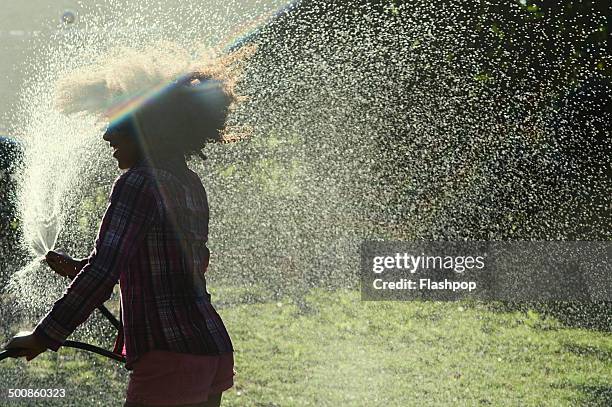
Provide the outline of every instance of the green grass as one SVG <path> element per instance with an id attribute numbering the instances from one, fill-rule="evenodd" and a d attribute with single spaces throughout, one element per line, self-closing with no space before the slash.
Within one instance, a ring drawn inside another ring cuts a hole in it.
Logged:
<path id="1" fill-rule="evenodd" d="M 608 333 L 566 328 L 553 319 L 545 319 L 536 313 L 494 312 L 479 303 L 383 302 L 362 302 L 357 292 L 333 292 L 315 291 L 298 304 L 289 300 L 256 304 L 230 306 L 220 310 L 234 341 L 236 369 L 235 386 L 224 395 L 223 406 L 472 406 L 541 406 L 610 405 L 612 400 L 612 338 Z M 3 362 L 0 366 L 1 387 L 65 387 L 68 395 L 61 405 L 120 405 L 127 378 L 125 373 L 111 362 L 65 350 L 57 354 L 49 352 L 27 365 L 21 361 Z M 222 298 L 225 293 L 219 292 L 213 297 Z"/>

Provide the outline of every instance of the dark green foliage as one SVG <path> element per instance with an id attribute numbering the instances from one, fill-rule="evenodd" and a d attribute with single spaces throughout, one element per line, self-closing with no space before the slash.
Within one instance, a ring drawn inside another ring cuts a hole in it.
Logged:
<path id="1" fill-rule="evenodd" d="M 11 254 L 16 250 L 20 232 L 19 224 L 15 211 L 16 195 L 16 182 L 15 175 L 18 170 L 21 163 L 22 151 L 18 143 L 8 138 L 0 137 L 0 284 L 4 284 L 7 281 L 10 264 L 10 260 L 15 258 Z"/>
<path id="2" fill-rule="evenodd" d="M 475 63 L 480 67 L 479 77 L 508 82 L 510 86 L 522 85 L 532 90 L 539 90 L 542 85 L 552 86 L 566 84 L 601 72 L 609 78 L 612 74 L 611 46 L 610 42 L 612 5 L 608 0 L 580 1 L 573 0 L 541 1 L 536 0 L 514 1 L 483 1 L 444 0 L 435 3 L 437 8 L 425 8 L 434 14 L 439 26 L 451 31 L 464 50 L 450 56 L 459 65 L 468 66 Z M 387 0 L 393 11 L 404 5 L 409 12 L 417 8 L 424 8 L 425 2 L 412 0 L 405 1 Z M 448 39 L 446 35 L 440 38 Z"/>

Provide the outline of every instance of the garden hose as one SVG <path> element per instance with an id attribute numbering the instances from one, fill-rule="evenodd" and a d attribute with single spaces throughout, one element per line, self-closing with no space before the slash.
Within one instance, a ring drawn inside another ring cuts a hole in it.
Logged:
<path id="1" fill-rule="evenodd" d="M 62 345 L 63 347 L 67 347 L 84 350 L 90 352 L 100 355 L 119 362 L 125 363 L 125 358 L 121 355 L 115 353 L 97 346 L 81 342 L 69 340 L 66 340 Z M 8 349 L 0 352 L 0 361 L 10 357 L 16 357 L 20 350 L 16 348 L 17 349 Z"/>

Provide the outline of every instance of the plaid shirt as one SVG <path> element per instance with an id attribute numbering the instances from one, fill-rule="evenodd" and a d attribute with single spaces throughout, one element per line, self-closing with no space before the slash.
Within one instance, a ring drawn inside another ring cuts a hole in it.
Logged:
<path id="1" fill-rule="evenodd" d="M 64 340 L 101 304 L 109 298 L 116 283 L 120 282 L 122 327 L 115 343 L 115 352 L 125 352 L 128 370 L 138 357 L 153 349 L 195 354 L 216 355 L 233 351 L 232 343 L 221 319 L 211 304 L 204 275 L 208 265 L 209 252 L 206 246 L 209 217 L 207 195 L 198 175 L 184 166 L 179 178 L 165 169 L 150 167 L 141 162 L 125 172 L 115 180 L 94 247 L 85 265 L 50 311 L 37 325 L 33 333 L 55 352 Z"/>

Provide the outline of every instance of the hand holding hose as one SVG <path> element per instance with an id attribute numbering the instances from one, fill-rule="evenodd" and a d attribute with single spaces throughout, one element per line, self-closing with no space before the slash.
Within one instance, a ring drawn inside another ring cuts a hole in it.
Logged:
<path id="1" fill-rule="evenodd" d="M 12 338 L 4 347 L 7 352 L 1 352 L 6 354 L 10 357 L 21 357 L 25 356 L 28 361 L 32 360 L 40 354 L 44 352 L 48 348 L 31 332 L 21 332 Z M 49 251 L 45 257 L 46 263 L 57 273 L 65 277 L 74 278 L 82 267 L 82 261 L 76 260 L 62 252 Z"/>
<path id="2" fill-rule="evenodd" d="M 58 274 L 65 277 L 74 278 L 78 273 L 84 265 L 84 260 L 77 260 L 62 252 L 50 251 L 46 254 L 45 259 L 46 263 Z"/>
<path id="3" fill-rule="evenodd" d="M 59 275 L 73 279 L 87 263 L 88 259 L 87 258 L 80 260 L 74 259 L 65 253 L 60 251 L 49 251 L 45 257 L 45 262 Z M 100 305 L 98 308 L 103 315 L 107 318 L 116 329 L 121 329 L 121 323 L 117 319 L 104 305 Z"/>
<path id="4" fill-rule="evenodd" d="M 29 361 L 35 358 L 40 354 L 44 352 L 48 348 L 31 332 L 21 332 L 12 338 L 4 347 L 7 350 L 12 350 L 10 357 L 21 357 L 25 356 L 27 361 Z"/>
<path id="5" fill-rule="evenodd" d="M 41 353 L 47 350 L 47 346 L 32 332 L 22 332 L 13 337 L 7 344 L 4 351 L 0 351 L 0 361 L 10 357 L 25 357 L 29 361 L 35 358 Z M 54 271 L 62 276 L 73 279 L 87 263 L 88 259 L 77 260 L 60 251 L 49 251 L 45 257 L 45 261 Z M 125 359 L 123 356 L 93 345 L 76 341 L 65 340 L 62 346 L 81 349 L 95 353 L 120 362 L 124 363 Z M 98 308 L 102 313 L 113 325 L 116 329 L 121 330 L 121 323 L 116 318 L 104 305 L 100 305 Z"/>

